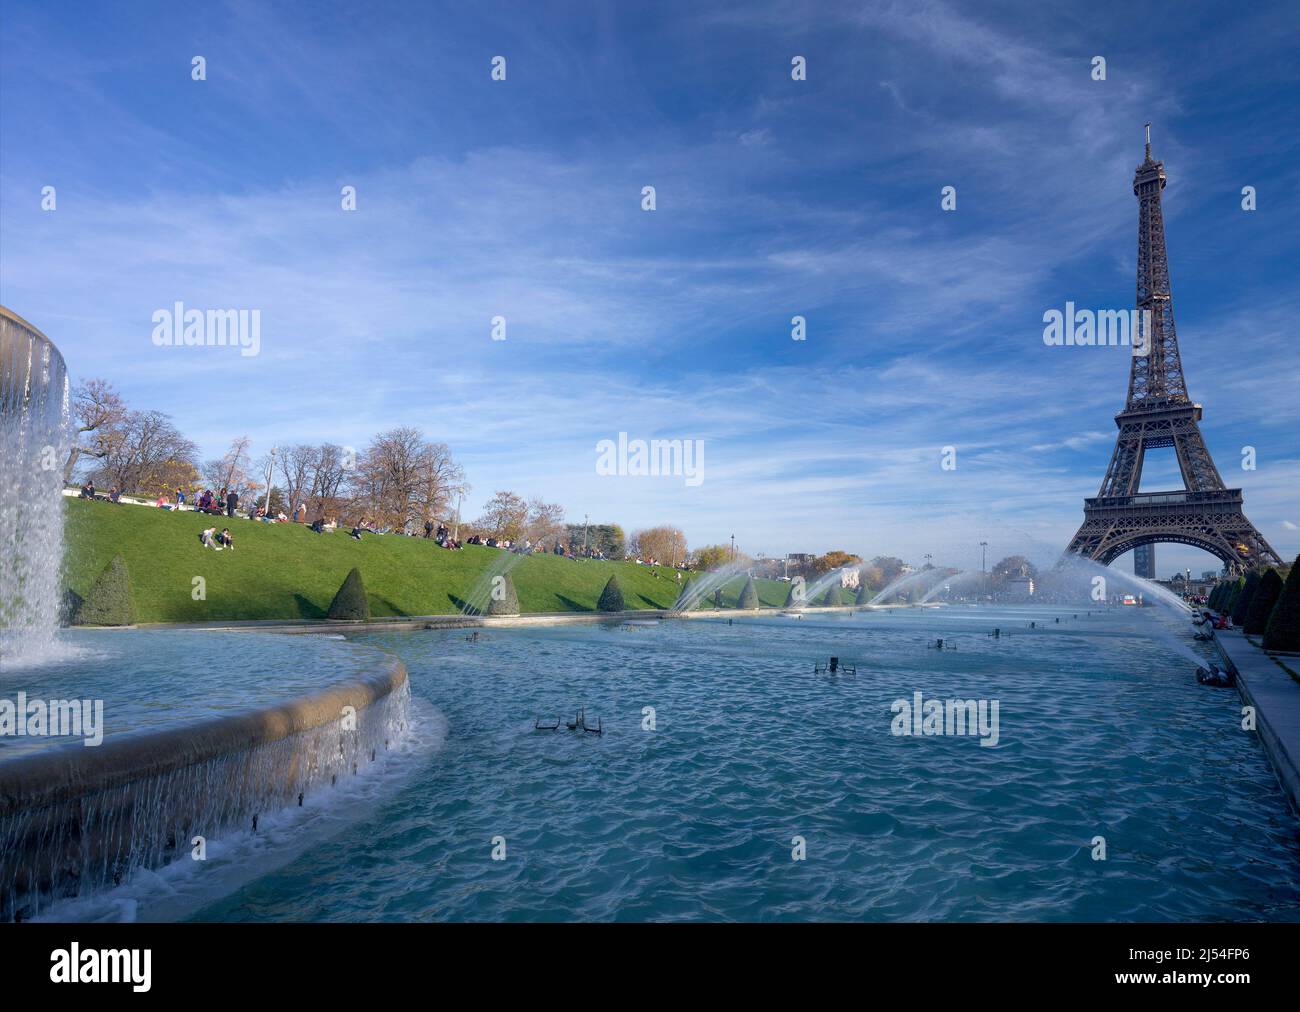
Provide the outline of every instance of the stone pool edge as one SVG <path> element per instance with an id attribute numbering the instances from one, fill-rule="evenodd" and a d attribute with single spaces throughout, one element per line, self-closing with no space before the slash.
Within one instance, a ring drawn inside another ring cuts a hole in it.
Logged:
<path id="1" fill-rule="evenodd" d="M 352 706 L 358 713 L 403 686 L 408 676 L 404 663 L 394 655 L 382 654 L 382 663 L 368 673 L 251 711 L 154 731 L 131 734 L 89 748 L 77 741 L 0 761 L 0 820 L 18 815 L 23 809 L 66 801 L 207 761 L 228 753 L 252 749 L 338 721 L 345 707 Z"/>
<path id="2" fill-rule="evenodd" d="M 1236 684 L 1242 701 L 1255 709 L 1257 728 L 1261 743 L 1283 791 L 1291 805 L 1294 814 L 1300 817 L 1300 685 L 1263 650 L 1249 642 L 1239 631 L 1216 630 L 1213 642 L 1227 665 L 1236 673 Z"/>

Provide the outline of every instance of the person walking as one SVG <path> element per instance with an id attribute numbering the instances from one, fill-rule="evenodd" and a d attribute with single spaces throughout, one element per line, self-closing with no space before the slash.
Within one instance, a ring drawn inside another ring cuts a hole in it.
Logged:
<path id="1" fill-rule="evenodd" d="M 226 510 L 228 518 L 233 518 L 235 510 L 238 507 L 239 497 L 238 493 L 234 491 L 229 491 L 226 497 Z"/>

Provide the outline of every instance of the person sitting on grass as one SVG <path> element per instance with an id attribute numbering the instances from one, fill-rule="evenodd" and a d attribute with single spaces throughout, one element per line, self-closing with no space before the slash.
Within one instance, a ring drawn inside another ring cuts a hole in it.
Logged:
<path id="1" fill-rule="evenodd" d="M 212 527 L 204 530 L 199 535 L 201 543 L 204 547 L 212 548 L 216 551 L 221 551 L 222 547 L 215 542 L 216 527 Z"/>
<path id="2" fill-rule="evenodd" d="M 233 551 L 233 537 L 230 533 L 228 528 L 223 528 L 221 532 L 216 535 L 215 539 L 219 545 L 226 547 Z"/>
<path id="3" fill-rule="evenodd" d="M 310 525 L 309 529 L 314 532 L 320 534 L 324 534 L 324 523 L 323 518 L 319 517 Z"/>
<path id="4" fill-rule="evenodd" d="M 361 541 L 361 532 L 366 524 L 366 519 L 363 517 L 359 525 L 354 525 L 349 535 L 355 540 Z"/>
<path id="5" fill-rule="evenodd" d="M 116 486 L 111 486 L 109 494 L 109 501 L 120 505 L 120 493 Z"/>

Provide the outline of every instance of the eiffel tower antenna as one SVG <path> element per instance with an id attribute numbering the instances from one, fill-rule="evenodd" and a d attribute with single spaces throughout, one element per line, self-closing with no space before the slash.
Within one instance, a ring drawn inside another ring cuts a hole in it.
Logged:
<path id="1" fill-rule="evenodd" d="M 1126 552 L 1144 545 L 1167 542 L 1191 544 L 1219 557 L 1230 573 L 1260 565 L 1281 565 L 1281 560 L 1244 514 L 1242 490 L 1226 488 L 1200 433 L 1201 405 L 1190 400 L 1182 370 L 1173 313 L 1161 194 L 1167 181 L 1163 163 L 1152 159 L 1148 122 L 1144 162 L 1137 168 L 1132 188 L 1139 205 L 1135 330 L 1126 408 L 1115 417 L 1120 434 L 1097 496 L 1084 501 L 1084 521 L 1066 551 L 1107 564 Z M 1174 447 L 1184 487 L 1178 491 L 1140 492 L 1141 478 L 1146 449 Z"/>

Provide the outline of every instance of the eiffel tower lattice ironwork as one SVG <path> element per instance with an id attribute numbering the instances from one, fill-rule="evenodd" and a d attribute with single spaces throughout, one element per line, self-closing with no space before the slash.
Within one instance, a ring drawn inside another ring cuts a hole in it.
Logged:
<path id="1" fill-rule="evenodd" d="M 1133 187 L 1139 206 L 1137 269 L 1137 310 L 1149 312 L 1145 354 L 1133 354 L 1126 408 L 1115 418 L 1120 433 L 1098 496 L 1084 500 L 1084 521 L 1066 551 L 1106 564 L 1140 545 L 1167 542 L 1190 544 L 1218 556 L 1231 573 L 1262 564 L 1281 564 L 1276 553 L 1244 514 L 1242 490 L 1226 488 L 1198 429 L 1203 407 L 1189 399 L 1182 370 L 1173 316 L 1161 197 L 1167 179 L 1163 163 L 1152 159 L 1149 127 L 1147 123 L 1145 159 L 1136 172 Z M 1139 493 L 1144 457 L 1147 448 L 1174 447 L 1184 486 L 1182 490 Z"/>

